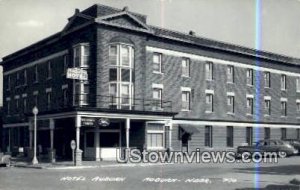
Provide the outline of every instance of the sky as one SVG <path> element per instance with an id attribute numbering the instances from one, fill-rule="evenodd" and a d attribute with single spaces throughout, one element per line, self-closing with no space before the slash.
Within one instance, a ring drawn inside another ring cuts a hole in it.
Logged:
<path id="1" fill-rule="evenodd" d="M 197 36 L 235 44 L 252 48 L 257 48 L 267 51 L 294 57 L 300 58 L 300 0 L 260 0 L 261 4 L 258 8 L 255 0 L 48 0 L 0 0 L 0 59 L 5 56 L 25 47 L 54 33 L 61 31 L 67 23 L 67 19 L 74 14 L 75 7 L 82 10 L 96 3 L 121 8 L 128 6 L 130 11 L 141 13 L 147 15 L 148 20 L 148 24 L 167 28 L 187 33 L 191 30 L 195 31 Z"/>

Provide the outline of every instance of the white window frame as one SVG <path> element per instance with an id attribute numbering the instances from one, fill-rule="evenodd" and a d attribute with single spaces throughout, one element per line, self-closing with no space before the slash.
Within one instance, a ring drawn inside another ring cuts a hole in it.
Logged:
<path id="1" fill-rule="evenodd" d="M 227 111 L 227 114 L 234 114 L 235 112 L 235 96 L 232 94 L 227 94 L 227 106 L 229 107 L 230 105 L 230 110 Z"/>
<path id="2" fill-rule="evenodd" d="M 280 79 L 281 89 L 282 91 L 286 91 L 287 90 L 287 86 L 285 85 L 287 85 L 286 80 L 286 75 L 284 74 L 282 74 Z"/>
<path id="3" fill-rule="evenodd" d="M 248 86 L 253 86 L 254 84 L 254 79 L 253 75 L 254 75 L 253 69 L 248 68 L 246 72 L 246 75 L 247 81 L 246 81 Z"/>
<path id="4" fill-rule="evenodd" d="M 270 116 L 271 114 L 271 97 L 267 96 L 265 96 L 264 99 L 264 104 L 265 114 L 263 115 L 267 116 Z"/>
<path id="5" fill-rule="evenodd" d="M 296 79 L 296 92 L 300 93 L 300 77 L 299 77 L 297 78 Z"/>
<path id="6" fill-rule="evenodd" d="M 287 100 L 285 99 L 281 99 L 281 103 L 280 107 L 281 113 L 281 117 L 287 117 Z"/>
<path id="7" fill-rule="evenodd" d="M 191 109 L 191 89 L 183 89 L 181 90 L 182 92 L 182 96 L 181 98 L 182 102 L 181 111 L 190 111 Z M 186 92 L 187 101 L 184 101 L 183 98 L 183 97 Z M 184 107 L 184 102 L 185 102 L 187 106 L 187 107 L 188 108 Z"/>
<path id="8" fill-rule="evenodd" d="M 296 102 L 296 108 L 297 112 L 300 112 L 300 99 L 297 99 Z"/>
<path id="9" fill-rule="evenodd" d="M 83 68 L 87 68 L 89 67 L 89 63 L 85 65 L 84 62 L 84 57 L 88 57 L 89 59 L 90 55 L 90 46 L 89 43 L 80 43 L 73 46 L 73 67 L 76 67 L 76 58 L 77 56 L 76 51 L 78 48 L 79 52 L 78 51 L 79 55 L 79 63 L 78 67 Z M 85 48 L 88 48 L 88 51 L 86 52 L 89 52 L 87 55 L 83 54 L 87 51 L 85 51 Z"/>
<path id="10" fill-rule="evenodd" d="M 269 72 L 264 72 L 264 84 L 265 88 L 271 88 L 271 73 Z"/>
<path id="11" fill-rule="evenodd" d="M 154 52 L 153 54 L 152 61 L 153 67 L 152 65 L 153 71 L 153 73 L 160 74 L 162 74 L 163 73 L 162 68 L 162 54 L 160 53 Z M 159 64 L 158 65 L 159 69 L 158 71 L 156 70 L 154 70 L 154 64 Z M 156 63 L 154 57 L 157 56 L 158 56 L 158 62 Z"/>
<path id="12" fill-rule="evenodd" d="M 204 93 L 206 94 L 205 99 L 206 108 L 205 113 L 213 113 L 214 111 L 214 93 L 208 92 Z M 211 110 L 207 110 L 208 106 L 210 109 Z"/>
<path id="13" fill-rule="evenodd" d="M 254 96 L 252 95 L 247 95 L 246 100 L 247 114 L 248 115 L 254 115 Z M 250 114 L 248 111 L 250 108 Z M 251 106 L 250 104 L 251 102 Z"/>
<path id="14" fill-rule="evenodd" d="M 214 74 L 213 69 L 213 62 L 207 61 L 205 64 L 205 77 L 207 81 L 213 81 L 214 77 L 213 79 L 213 72 Z"/>
<path id="15" fill-rule="evenodd" d="M 161 130 L 155 129 L 157 130 L 150 129 L 149 130 L 147 126 L 147 149 L 152 150 L 157 150 L 164 149 L 165 141 L 165 126 L 163 125 L 161 125 Z M 155 146 L 149 146 L 148 141 L 148 134 L 157 134 L 162 135 L 162 146 L 158 146 L 154 147 Z"/>
<path id="16" fill-rule="evenodd" d="M 231 65 L 227 65 L 227 83 L 234 83 L 234 66 Z"/>
<path id="17" fill-rule="evenodd" d="M 152 97 L 155 102 L 155 103 L 156 104 L 152 106 L 152 110 L 160 110 L 164 109 L 162 108 L 163 104 L 162 106 L 162 100 L 163 88 L 161 88 L 157 86 L 158 87 L 152 87 Z M 158 98 L 154 97 L 154 95 L 155 91 L 159 91 L 158 92 L 159 97 Z M 157 101 L 159 104 L 156 103 Z"/>
<path id="18" fill-rule="evenodd" d="M 191 62 L 189 58 L 183 57 L 182 60 L 181 69 L 182 67 L 182 77 L 190 77 L 190 62 Z"/>

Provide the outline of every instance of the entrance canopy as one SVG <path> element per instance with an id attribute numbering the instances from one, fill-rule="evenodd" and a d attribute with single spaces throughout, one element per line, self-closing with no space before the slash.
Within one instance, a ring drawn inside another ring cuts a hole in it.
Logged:
<path id="1" fill-rule="evenodd" d="M 191 136 L 195 133 L 199 133 L 199 130 L 195 127 L 191 125 L 179 125 L 179 139 L 182 139 L 182 136 L 185 134 L 189 134 Z"/>

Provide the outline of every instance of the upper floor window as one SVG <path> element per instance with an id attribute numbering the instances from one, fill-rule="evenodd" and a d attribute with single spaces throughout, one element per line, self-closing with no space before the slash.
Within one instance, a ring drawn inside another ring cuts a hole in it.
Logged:
<path id="1" fill-rule="evenodd" d="M 190 59 L 186 58 L 182 58 L 182 76 L 184 76 L 189 77 L 190 75 Z"/>
<path id="2" fill-rule="evenodd" d="M 247 96 L 247 114 L 253 115 L 254 111 L 253 113 L 254 110 L 253 97 L 249 96 L 248 98 Z"/>
<path id="3" fill-rule="evenodd" d="M 281 115 L 283 116 L 287 116 L 287 101 L 281 101 Z"/>
<path id="4" fill-rule="evenodd" d="M 79 44 L 75 46 L 74 45 L 73 52 L 73 56 L 74 60 L 73 61 L 74 67 L 88 67 L 89 63 L 90 53 L 90 48 L 88 44 Z"/>
<path id="5" fill-rule="evenodd" d="M 11 109 L 11 100 L 9 96 L 7 99 L 6 97 L 6 106 L 7 110 L 6 111 L 7 115 L 10 115 Z"/>
<path id="6" fill-rule="evenodd" d="M 265 134 L 264 132 L 264 138 L 266 139 L 270 139 L 271 131 L 269 127 L 265 127 L 264 130 Z"/>
<path id="7" fill-rule="evenodd" d="M 227 68 L 227 82 L 230 83 L 234 83 L 234 66 L 230 65 L 228 65 Z"/>
<path id="8" fill-rule="evenodd" d="M 300 112 L 300 100 L 297 100 L 296 104 L 297 110 L 297 112 Z"/>
<path id="9" fill-rule="evenodd" d="M 15 97 L 15 108 L 17 112 L 21 111 L 19 110 L 20 104 L 19 99 L 20 101 L 20 97 L 21 96 L 17 95 Z"/>
<path id="10" fill-rule="evenodd" d="M 27 94 L 23 94 L 22 96 L 23 102 L 23 112 L 26 113 L 27 111 Z"/>
<path id="11" fill-rule="evenodd" d="M 38 82 L 38 65 L 35 65 L 34 68 L 34 75 L 33 76 L 34 82 Z"/>
<path id="12" fill-rule="evenodd" d="M 38 97 L 38 91 L 34 91 L 33 94 L 34 106 L 38 106 L 37 107 L 39 106 L 38 102 L 39 104 Z"/>
<path id="13" fill-rule="evenodd" d="M 66 75 L 68 67 L 68 55 L 64 55 L 63 58 L 63 75 Z"/>
<path id="14" fill-rule="evenodd" d="M 227 146 L 228 147 L 233 147 L 234 145 L 234 131 L 233 126 L 227 126 L 227 131 L 226 129 L 227 137 L 227 144 L 226 142 Z"/>
<path id="15" fill-rule="evenodd" d="M 162 55 L 159 53 L 154 53 L 153 56 L 153 71 L 155 72 L 162 73 Z"/>
<path id="16" fill-rule="evenodd" d="M 205 140 L 204 145 L 207 147 L 212 147 L 213 145 L 213 139 L 212 141 L 213 134 L 213 130 L 212 126 L 205 126 L 205 138 L 204 138 Z"/>
<path id="17" fill-rule="evenodd" d="M 286 139 L 287 135 L 287 133 L 286 128 L 281 128 L 281 138 L 282 140 Z"/>
<path id="18" fill-rule="evenodd" d="M 63 107 L 66 107 L 68 104 L 68 85 L 67 87 L 66 85 L 62 87 L 63 101 Z"/>
<path id="19" fill-rule="evenodd" d="M 206 80 L 213 80 L 213 63 L 211 62 L 206 62 L 205 66 L 205 70 Z"/>
<path id="20" fill-rule="evenodd" d="M 206 93 L 206 112 L 213 112 L 213 94 L 209 93 Z"/>
<path id="21" fill-rule="evenodd" d="M 77 82 L 75 85 L 75 95 L 77 95 L 75 99 L 75 104 L 78 105 L 88 105 L 89 86 L 89 83 L 87 82 Z"/>
<path id="22" fill-rule="evenodd" d="M 296 81 L 296 92 L 300 92 L 300 78 L 297 78 Z"/>
<path id="23" fill-rule="evenodd" d="M 26 85 L 27 85 L 27 72 L 26 68 L 23 72 L 23 84 Z"/>
<path id="24" fill-rule="evenodd" d="M 9 75 L 7 75 L 7 86 L 6 84 L 7 88 L 6 87 L 7 91 L 9 91 L 11 87 L 11 76 Z"/>
<path id="25" fill-rule="evenodd" d="M 252 145 L 253 141 L 253 128 L 251 127 L 246 127 L 246 143 L 247 141 L 248 145 Z"/>
<path id="26" fill-rule="evenodd" d="M 51 108 L 52 94 L 52 90 L 53 89 L 50 88 L 46 89 L 46 93 L 47 103 L 47 109 L 49 110 Z"/>
<path id="27" fill-rule="evenodd" d="M 190 91 L 182 91 L 182 110 L 190 110 Z"/>
<path id="28" fill-rule="evenodd" d="M 48 61 L 47 66 L 47 79 L 51 79 L 52 77 L 52 65 L 51 61 Z"/>
<path id="29" fill-rule="evenodd" d="M 270 78 L 270 72 L 265 72 L 264 75 L 264 84 L 266 88 L 270 88 L 271 87 Z"/>
<path id="30" fill-rule="evenodd" d="M 253 84 L 253 69 L 247 69 L 247 85 L 248 85 L 252 86 Z"/>
<path id="31" fill-rule="evenodd" d="M 19 87 L 20 85 L 20 73 L 18 71 L 16 74 L 16 87 Z"/>
<path id="32" fill-rule="evenodd" d="M 227 99 L 228 113 L 234 113 L 234 96 L 233 95 L 229 95 L 228 94 Z"/>
<path id="33" fill-rule="evenodd" d="M 269 116 L 270 114 L 271 116 L 271 100 L 270 99 L 266 99 L 264 100 L 265 104 L 265 115 Z"/>
<path id="34" fill-rule="evenodd" d="M 286 75 L 281 75 L 281 90 L 286 90 Z"/>
<path id="35" fill-rule="evenodd" d="M 161 109 L 162 107 L 162 89 L 160 88 L 153 88 L 153 95 L 154 105 L 154 109 Z"/>

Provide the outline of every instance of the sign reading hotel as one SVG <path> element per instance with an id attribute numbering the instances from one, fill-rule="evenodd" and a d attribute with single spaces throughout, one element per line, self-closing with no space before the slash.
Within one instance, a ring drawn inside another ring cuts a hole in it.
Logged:
<path id="1" fill-rule="evenodd" d="M 71 79 L 84 80 L 88 80 L 88 75 L 86 70 L 79 68 L 68 68 L 67 71 L 66 78 Z"/>

